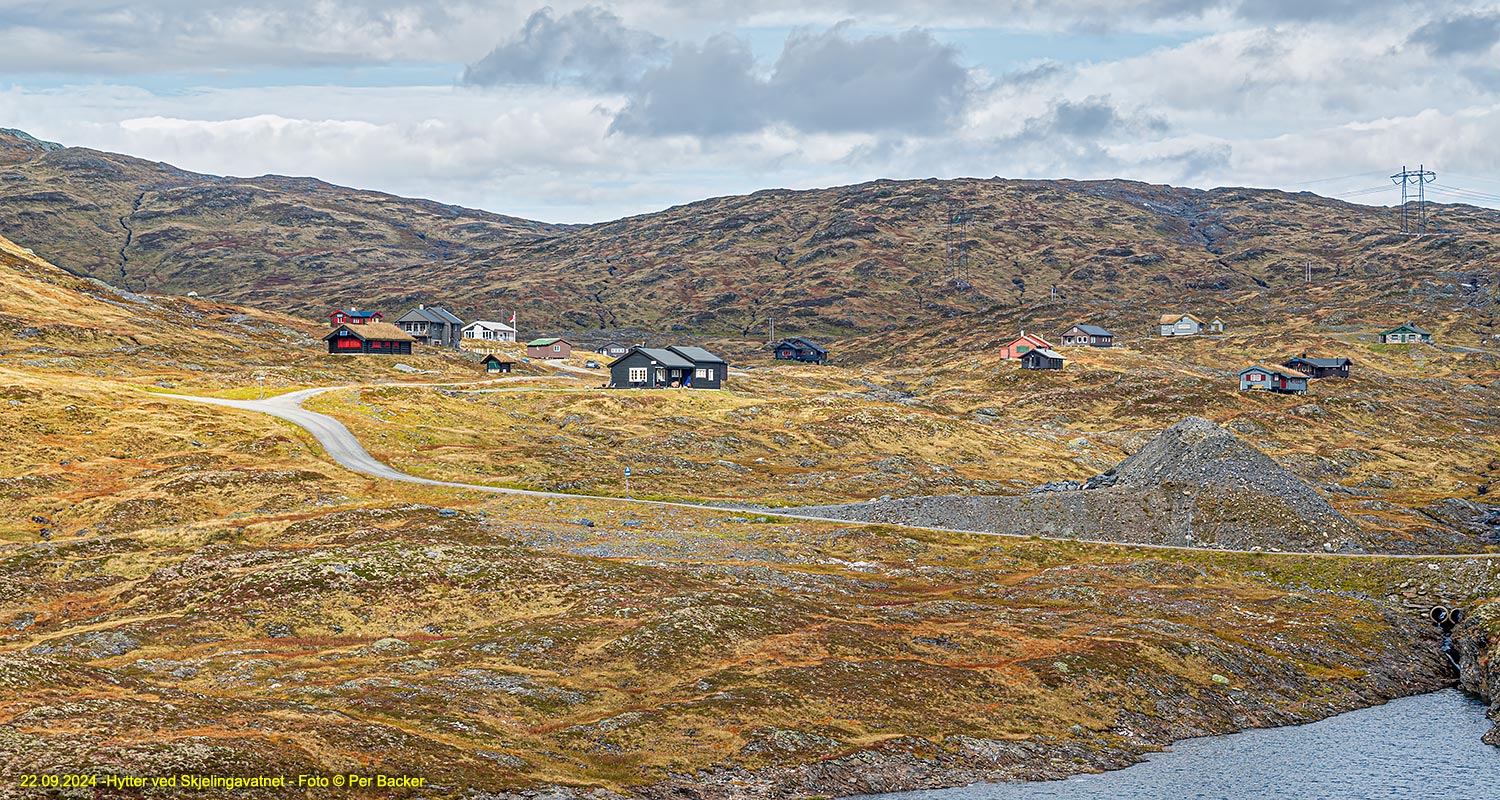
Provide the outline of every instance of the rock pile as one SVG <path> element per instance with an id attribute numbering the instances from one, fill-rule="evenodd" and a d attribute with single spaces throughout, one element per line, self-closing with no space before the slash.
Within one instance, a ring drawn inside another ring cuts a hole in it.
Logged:
<path id="1" fill-rule="evenodd" d="M 1292 551 L 1363 552 L 1366 543 L 1358 527 L 1335 509 L 1310 486 L 1232 432 L 1206 419 L 1190 416 L 1168 428 L 1114 468 L 1086 481 L 1053 481 L 1021 496 L 945 496 L 910 498 L 804 509 L 804 513 L 854 520 L 1139 543 Z"/>

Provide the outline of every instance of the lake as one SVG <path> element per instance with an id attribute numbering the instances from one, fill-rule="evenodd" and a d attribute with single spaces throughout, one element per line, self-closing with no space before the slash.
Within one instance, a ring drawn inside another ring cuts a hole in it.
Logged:
<path id="1" fill-rule="evenodd" d="M 1500 787 L 1500 749 L 1479 741 L 1490 727 L 1482 704 L 1454 689 L 1392 701 L 1383 706 L 1350 712 L 1315 723 L 1186 740 L 1140 764 L 1112 772 L 1076 776 L 1057 782 L 982 784 L 949 789 L 891 793 L 867 796 L 889 800 L 1160 800 L 1370 800 L 1422 798 L 1477 798 Z"/>

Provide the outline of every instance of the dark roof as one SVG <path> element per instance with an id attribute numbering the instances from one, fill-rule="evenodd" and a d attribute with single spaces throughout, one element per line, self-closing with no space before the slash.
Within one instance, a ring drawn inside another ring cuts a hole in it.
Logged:
<path id="1" fill-rule="evenodd" d="M 791 337 L 776 345 L 774 349 L 784 346 L 791 346 L 796 347 L 799 342 L 801 346 L 815 351 L 822 354 L 827 354 L 827 349 L 812 341 L 801 337 Z"/>
<path id="2" fill-rule="evenodd" d="M 322 338 L 326 340 L 334 337 L 342 331 L 346 330 L 357 338 L 366 341 L 371 340 L 404 341 L 411 342 L 415 341 L 414 337 L 393 324 L 384 322 L 369 322 L 369 323 L 339 326 Z"/>
<path id="3" fill-rule="evenodd" d="M 378 315 L 383 316 L 380 312 L 376 311 L 335 310 L 327 316 L 333 316 L 338 314 L 342 314 L 350 318 L 363 319 L 368 319 Z"/>
<path id="4" fill-rule="evenodd" d="M 492 353 L 484 357 L 480 362 L 482 365 L 491 363 L 492 362 L 500 364 L 513 364 L 516 362 L 501 359 Z"/>
<path id="5" fill-rule="evenodd" d="M 1422 335 L 1430 335 L 1430 333 L 1415 326 L 1409 323 L 1405 323 L 1389 330 L 1383 332 L 1379 335 L 1385 335 L 1404 330 Z"/>
<path id="6" fill-rule="evenodd" d="M 1022 355 L 1022 358 L 1032 357 L 1035 354 L 1043 356 L 1048 358 L 1060 360 L 1066 360 L 1065 356 L 1050 349 L 1044 348 L 1035 348 Z"/>
<path id="7" fill-rule="evenodd" d="M 1345 358 L 1319 358 L 1295 357 L 1287 360 L 1286 364 L 1297 363 L 1301 363 L 1310 365 L 1320 368 L 1336 368 L 1353 363 L 1351 359 Z"/>
<path id="8" fill-rule="evenodd" d="M 431 323 L 462 325 L 462 321 L 441 307 L 420 307 L 409 310 L 396 321 L 407 321 L 409 317 L 416 317 Z"/>
<path id="9" fill-rule="evenodd" d="M 1079 324 L 1074 326 L 1085 333 L 1091 336 L 1114 336 L 1109 331 L 1099 326 L 1087 324 Z"/>
<path id="10" fill-rule="evenodd" d="M 672 368 L 690 369 L 695 366 L 691 360 L 679 354 L 667 349 L 637 346 L 633 348 L 610 365 L 616 363 L 638 352 L 643 354 L 661 366 Z"/>
<path id="11" fill-rule="evenodd" d="M 674 346 L 667 348 L 671 351 L 695 363 L 715 363 L 728 364 L 726 360 L 702 348 L 694 346 Z"/>

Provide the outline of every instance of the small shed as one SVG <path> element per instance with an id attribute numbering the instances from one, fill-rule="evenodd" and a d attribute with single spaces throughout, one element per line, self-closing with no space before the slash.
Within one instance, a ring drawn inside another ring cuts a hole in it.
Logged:
<path id="1" fill-rule="evenodd" d="M 1161 336 L 1183 336 L 1200 334 L 1203 329 L 1203 322 L 1192 315 L 1185 314 L 1165 314 L 1160 317 L 1159 324 L 1159 332 Z"/>
<path id="2" fill-rule="evenodd" d="M 568 358 L 571 354 L 572 344 L 561 338 L 539 338 L 526 343 L 527 357 L 542 359 L 559 359 Z"/>
<path id="3" fill-rule="evenodd" d="M 1238 373 L 1240 381 L 1240 390 L 1261 389 L 1281 393 L 1304 394 L 1308 387 L 1308 376 L 1293 369 L 1256 365 L 1242 370 Z"/>
<path id="4" fill-rule="evenodd" d="M 515 362 L 503 360 L 492 354 L 487 356 L 480 362 L 488 374 L 507 373 L 512 373 Z"/>
<path id="5" fill-rule="evenodd" d="M 1380 343 L 1388 344 L 1428 343 L 1432 343 L 1432 334 L 1409 323 L 1406 323 L 1378 334 Z"/>
<path id="6" fill-rule="evenodd" d="M 817 364 L 821 365 L 827 363 L 828 351 L 817 343 L 800 337 L 793 337 L 782 341 L 774 346 L 773 351 L 775 360 L 786 360 Z"/>
<path id="7" fill-rule="evenodd" d="M 1078 324 L 1064 332 L 1061 337 L 1061 344 L 1065 346 L 1078 346 L 1109 347 L 1113 346 L 1114 335 L 1109 331 L 1099 326 L 1088 324 Z"/>
<path id="8" fill-rule="evenodd" d="M 340 325 L 322 339 L 328 343 L 328 353 L 333 354 L 358 354 L 363 353 L 386 354 L 410 354 L 416 338 L 392 324 L 379 321 Z"/>
<path id="9" fill-rule="evenodd" d="M 1040 370 L 1054 369 L 1059 370 L 1064 368 L 1065 358 L 1064 356 L 1048 348 L 1033 348 L 1020 357 L 1020 366 L 1025 369 Z"/>
<path id="10" fill-rule="evenodd" d="M 1052 349 L 1052 344 L 1040 336 L 1022 331 L 1020 336 L 1000 348 L 1000 357 L 1004 360 L 1013 360 L 1018 359 L 1028 351 L 1039 348 L 1046 349 Z"/>
<path id="11" fill-rule="evenodd" d="M 1310 358 L 1304 355 L 1283 361 L 1282 366 L 1307 375 L 1312 378 L 1317 379 L 1333 377 L 1338 378 L 1348 378 L 1353 362 L 1348 358 Z"/>
<path id="12" fill-rule="evenodd" d="M 1220 318 L 1216 317 L 1208 323 L 1208 329 L 1210 333 L 1223 333 L 1225 328 L 1225 322 Z"/>

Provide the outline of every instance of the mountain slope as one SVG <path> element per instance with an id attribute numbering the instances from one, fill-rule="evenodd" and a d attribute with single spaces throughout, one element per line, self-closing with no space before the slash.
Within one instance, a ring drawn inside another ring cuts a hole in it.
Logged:
<path id="1" fill-rule="evenodd" d="M 272 176 L 244 179 L 197 174 L 160 163 L 81 148 L 55 148 L 15 133 L 0 132 L 0 232 L 75 270 L 130 290 L 175 293 L 197 292 L 278 309 L 323 307 L 324 277 L 356 274 L 386 264 L 413 265 L 445 260 L 514 239 L 556 231 L 557 227 L 428 201 L 342 188 L 315 179 Z M 375 292 L 375 287 L 360 287 L 349 301 L 359 301 Z"/>
<path id="2" fill-rule="evenodd" d="M 839 338 L 900 328 L 919 328 L 978 313 L 1018 326 L 1053 326 L 1088 316 L 1144 336 L 1160 311 L 1180 307 L 1225 315 L 1262 293 L 1313 284 L 1355 304 L 1427 279 L 1433 291 L 1414 295 L 1415 310 L 1391 303 L 1402 318 L 1445 306 L 1449 296 L 1467 291 L 1493 296 L 1500 213 L 1466 206 L 1431 206 L 1434 235 L 1418 239 L 1395 235 L 1392 211 L 1300 193 L 1253 189 L 1193 190 L 1126 181 L 882 180 L 853 186 L 716 198 L 592 226 L 556 226 L 293 178 L 217 178 L 123 156 L 75 148 L 50 150 L 34 140 L 1 133 L 0 231 L 71 268 L 130 289 L 183 293 L 193 290 L 225 300 L 317 315 L 333 303 L 400 309 L 416 302 L 443 302 L 467 317 L 520 308 L 523 324 L 536 331 L 682 332 L 743 339 L 765 335 L 774 317 L 778 332 Z"/>

